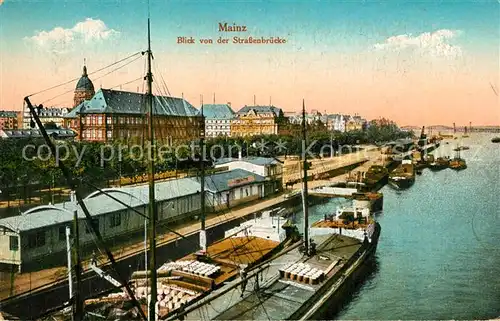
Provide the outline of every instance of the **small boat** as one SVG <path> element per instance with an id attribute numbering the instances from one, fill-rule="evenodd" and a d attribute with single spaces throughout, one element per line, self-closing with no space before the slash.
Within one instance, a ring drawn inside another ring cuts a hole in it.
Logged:
<path id="1" fill-rule="evenodd" d="M 363 184 L 364 182 L 366 190 L 376 189 L 381 186 L 387 182 L 388 174 L 389 174 L 387 169 L 383 166 L 377 165 L 372 165 L 367 171 L 363 180 Z"/>
<path id="2" fill-rule="evenodd" d="M 454 159 L 451 160 L 449 166 L 450 168 L 459 171 L 457 170 L 462 170 L 467 168 L 466 161 L 460 157 L 460 153 L 458 150 L 457 153 Z"/>
<path id="3" fill-rule="evenodd" d="M 394 171 L 390 173 L 389 178 L 389 183 L 399 189 L 407 188 L 411 186 L 415 181 L 415 169 L 413 164 L 411 160 L 403 160 L 401 165 L 398 166 Z"/>
<path id="4" fill-rule="evenodd" d="M 454 147 L 453 151 L 468 150 L 471 149 L 467 146 L 459 146 L 455 148 Z"/>
<path id="5" fill-rule="evenodd" d="M 450 165 L 448 166 L 452 169 L 457 170 L 462 170 L 467 168 L 466 162 L 464 159 L 458 158 L 454 158 L 454 159 L 450 161 Z"/>
<path id="6" fill-rule="evenodd" d="M 440 170 L 445 169 L 450 166 L 449 165 L 450 161 L 449 157 L 438 157 L 435 161 L 429 164 L 429 168 L 433 171 L 437 171 Z"/>
<path id="7" fill-rule="evenodd" d="M 491 139 L 491 142 L 494 143 L 500 143 L 500 137 L 495 137 Z"/>

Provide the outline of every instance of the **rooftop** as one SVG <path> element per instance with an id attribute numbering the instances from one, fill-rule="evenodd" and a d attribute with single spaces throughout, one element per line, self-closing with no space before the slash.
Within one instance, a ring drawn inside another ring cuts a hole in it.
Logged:
<path id="1" fill-rule="evenodd" d="M 85 100 L 64 117 L 69 118 L 74 118 L 78 114 L 86 114 L 99 113 L 110 114 L 114 113 L 121 114 L 145 114 L 145 94 L 132 92 L 120 91 L 108 89 L 99 89 L 90 100 Z M 153 114 L 167 116 L 196 116 L 200 113 L 196 108 L 184 99 L 167 96 L 154 96 L 153 101 Z"/>
<path id="2" fill-rule="evenodd" d="M 0 138 L 25 138 L 32 137 L 39 138 L 43 137 L 39 129 L 6 129 L 4 130 L 0 130 Z M 70 129 L 46 129 L 47 134 L 55 138 L 68 138 L 75 137 L 76 133 Z"/>
<path id="3" fill-rule="evenodd" d="M 237 186 L 246 185 L 252 183 L 260 182 L 265 181 L 265 178 L 261 176 L 242 169 L 234 169 L 234 170 L 223 172 L 213 174 L 205 178 L 205 188 L 211 192 L 215 193 L 229 190 Z M 194 181 L 199 182 L 201 178 L 197 177 L 195 178 L 190 178 Z"/>
<path id="4" fill-rule="evenodd" d="M 204 105 L 203 106 L 203 113 L 206 118 L 225 119 L 229 119 L 233 118 L 235 113 L 228 104 L 206 104 Z"/>
<path id="5" fill-rule="evenodd" d="M 280 112 L 282 115 L 282 109 L 274 106 L 268 106 L 270 105 L 264 106 L 257 105 L 255 106 L 245 106 L 238 111 L 237 114 L 246 114 L 251 110 L 255 111 L 257 114 L 260 113 L 266 113 L 273 112 L 277 118 L 280 116 Z"/>
<path id="6" fill-rule="evenodd" d="M 234 158 L 222 158 L 218 159 L 215 163 L 217 165 L 225 164 L 231 162 L 241 161 L 251 163 L 253 164 L 262 166 L 272 164 L 283 163 L 283 162 L 275 158 L 262 157 L 254 156 L 248 156 L 250 157 Z"/>
<path id="7" fill-rule="evenodd" d="M 82 76 L 79 80 L 76 86 L 75 91 L 89 91 L 94 92 L 94 86 L 92 82 L 88 77 L 86 65 L 85 67 L 84 65 L 83 70 Z"/>
<path id="8" fill-rule="evenodd" d="M 0 226 L 4 226 L 15 231 L 26 231 L 63 223 L 71 222 L 73 218 L 73 210 L 77 210 L 79 218 L 84 219 L 85 217 L 81 207 L 69 202 L 65 202 L 47 206 L 39 206 L 23 213 L 21 215 L 0 219 Z M 155 184 L 155 197 L 157 201 L 163 201 L 198 193 L 200 189 L 200 185 L 189 178 L 181 178 L 183 179 L 171 180 Z M 131 207 L 137 207 L 148 204 L 149 189 L 149 185 L 140 185 L 142 186 L 126 187 L 118 189 L 103 189 L 108 193 L 117 199 Z M 88 196 L 84 202 L 92 216 L 97 216 L 108 213 L 126 209 L 126 207 L 115 200 L 104 194 L 97 193 Z"/>
<path id="9" fill-rule="evenodd" d="M 3 118 L 17 118 L 19 112 L 13 111 L 0 111 L 0 117 Z"/>
<path id="10" fill-rule="evenodd" d="M 62 117 L 67 114 L 70 110 L 70 108 L 64 107 L 43 107 L 37 114 L 41 117 Z M 27 115 L 28 117 L 30 113 L 29 109 L 25 109 L 25 120 Z"/>
<path id="11" fill-rule="evenodd" d="M 68 201 L 52 205 L 42 205 L 27 211 L 17 216 L 0 219 L 0 225 L 17 232 L 33 230 L 49 226 L 71 222 L 73 219 L 73 211 L 77 210 L 78 218 L 84 220 L 85 216 L 80 206 Z M 205 188 L 214 193 L 228 190 L 235 187 L 252 183 L 264 181 L 264 177 L 251 173 L 242 169 L 237 169 L 205 176 Z M 190 195 L 197 195 L 201 190 L 199 178 L 181 178 L 177 179 L 160 182 L 155 183 L 155 199 L 158 201 L 167 201 Z M 149 185 L 141 185 L 128 187 L 103 189 L 108 193 L 128 206 L 136 208 L 148 204 L 149 190 Z M 126 209 L 127 207 L 108 196 L 99 192 L 95 192 L 84 199 L 84 203 L 92 216 L 97 216 Z"/>

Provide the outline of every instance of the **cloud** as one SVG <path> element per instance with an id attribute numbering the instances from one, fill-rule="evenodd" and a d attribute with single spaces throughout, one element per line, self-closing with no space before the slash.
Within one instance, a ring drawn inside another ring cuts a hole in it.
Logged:
<path id="1" fill-rule="evenodd" d="M 449 42 L 460 35 L 460 31 L 445 29 L 441 29 L 433 32 L 426 32 L 416 36 L 412 36 L 412 34 L 404 34 L 390 37 L 382 43 L 378 43 L 374 45 L 374 49 L 378 50 L 399 51 L 407 50 L 409 51 L 413 51 L 437 57 L 453 57 L 460 56 L 462 52 L 459 46 L 450 44 Z"/>
<path id="2" fill-rule="evenodd" d="M 106 24 L 101 20 L 95 20 L 91 18 L 87 18 L 83 21 L 76 23 L 74 27 L 66 29 L 61 27 L 56 27 L 49 31 L 39 31 L 33 36 L 23 38 L 41 48 L 45 49 L 57 54 L 61 54 L 70 51 L 77 43 L 89 43 L 95 41 L 100 41 L 108 39 L 119 34 L 119 32 L 106 26 Z"/>

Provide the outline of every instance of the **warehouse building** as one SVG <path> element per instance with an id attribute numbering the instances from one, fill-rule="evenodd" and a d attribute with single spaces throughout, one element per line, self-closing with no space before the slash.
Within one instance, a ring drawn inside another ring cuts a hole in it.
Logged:
<path id="1" fill-rule="evenodd" d="M 95 249 L 95 239 L 82 210 L 73 197 L 69 202 L 39 206 L 17 216 L 0 219 L 0 264 L 17 265 L 20 271 L 46 268 L 66 262 L 66 227 L 73 225 L 73 217 L 75 210 L 79 221 L 79 239 L 82 252 L 87 255 L 90 249 Z M 149 194 L 147 185 L 140 186 L 104 189 L 113 198 L 98 191 L 89 195 L 83 200 L 92 217 L 92 226 L 97 229 L 108 244 L 115 247 L 134 240 L 143 235 Z M 265 177 L 240 168 L 209 175 L 205 179 L 207 211 L 222 210 L 270 195 L 273 191 L 264 187 L 269 183 Z M 176 221 L 194 219 L 200 212 L 201 207 L 200 196 L 201 186 L 198 178 L 191 177 L 159 182 L 155 185 L 155 196 L 158 208 L 158 223 L 159 229 Z M 135 210 L 144 215 L 139 215 Z"/>

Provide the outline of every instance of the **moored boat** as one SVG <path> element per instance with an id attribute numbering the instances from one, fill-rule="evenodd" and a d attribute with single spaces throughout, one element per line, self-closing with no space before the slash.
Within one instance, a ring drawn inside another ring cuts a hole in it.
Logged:
<path id="1" fill-rule="evenodd" d="M 387 182 L 387 180 L 389 173 L 387 169 L 383 166 L 379 165 L 372 165 L 367 171 L 365 174 L 363 181 L 364 184 L 366 189 L 376 189 L 380 187 Z"/>
<path id="2" fill-rule="evenodd" d="M 307 184 L 307 171 L 304 172 L 302 199 L 304 224 L 303 242 L 300 247 L 291 247 L 242 275 L 239 281 L 208 297 L 167 320 L 194 320 L 205 319 L 218 320 L 251 319 L 256 320 L 311 319 L 322 318 L 326 312 L 332 313 L 339 308 L 346 292 L 352 291 L 352 286 L 359 283 L 364 275 L 376 249 L 381 229 L 379 224 L 370 217 L 370 203 L 361 201 L 358 205 L 364 204 L 369 207 L 339 210 L 335 215 L 315 223 L 310 228 L 308 223 Z M 303 105 L 303 124 L 305 124 L 305 106 Z M 303 127 L 304 140 L 306 135 Z"/>
<path id="3" fill-rule="evenodd" d="M 389 174 L 389 182 L 391 185 L 401 189 L 410 187 L 415 181 L 415 169 L 413 164 L 411 160 L 403 160 L 401 165 L 398 166 L 394 171 Z"/>
<path id="4" fill-rule="evenodd" d="M 451 160 L 449 166 L 451 169 L 458 170 L 462 170 L 467 168 L 466 161 L 463 159 L 459 158 L 455 158 Z"/>
<path id="5" fill-rule="evenodd" d="M 429 169 L 433 170 L 431 171 L 436 171 L 445 169 L 449 167 L 450 160 L 449 157 L 438 157 L 435 161 L 429 164 Z"/>
<path id="6" fill-rule="evenodd" d="M 460 153 L 458 150 L 457 153 L 455 157 L 450 161 L 449 166 L 450 168 L 459 171 L 457 170 L 462 170 L 467 168 L 466 161 L 462 158 L 460 157 Z"/>
<path id="7" fill-rule="evenodd" d="M 491 139 L 491 142 L 494 143 L 500 143 L 500 137 L 495 137 Z"/>

